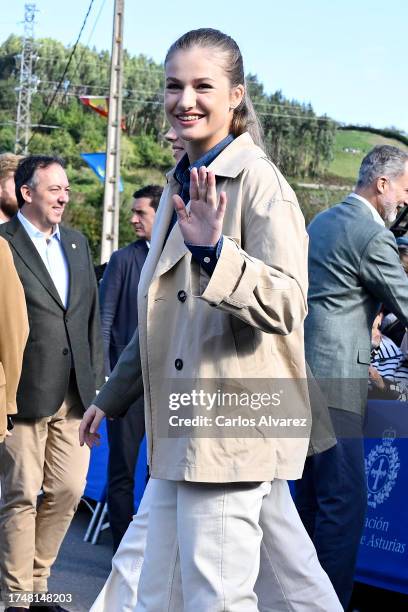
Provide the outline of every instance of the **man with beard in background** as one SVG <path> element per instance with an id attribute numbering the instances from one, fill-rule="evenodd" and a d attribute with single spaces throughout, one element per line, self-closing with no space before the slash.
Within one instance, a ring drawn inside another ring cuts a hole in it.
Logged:
<path id="1" fill-rule="evenodd" d="M 7 222 L 17 213 L 18 208 L 15 190 L 14 175 L 20 160 L 23 156 L 18 156 L 11 153 L 0 154 L 0 224 Z"/>

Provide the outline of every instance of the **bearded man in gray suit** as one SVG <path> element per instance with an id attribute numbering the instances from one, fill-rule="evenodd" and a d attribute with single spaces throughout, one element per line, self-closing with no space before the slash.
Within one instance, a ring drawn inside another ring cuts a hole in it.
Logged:
<path id="1" fill-rule="evenodd" d="M 400 207 L 408 204 L 408 154 L 393 146 L 377 146 L 363 159 L 356 188 L 343 202 L 317 215 L 308 228 L 310 241 L 309 256 L 309 314 L 305 323 L 306 358 L 327 399 L 334 429 L 339 440 L 335 447 L 307 459 L 302 480 L 296 483 L 296 500 L 299 512 L 316 548 L 320 562 L 332 581 L 342 604 L 346 609 L 351 596 L 354 571 L 367 503 L 362 430 L 367 396 L 371 327 L 381 303 L 408 327 L 408 282 L 400 261 L 394 236 L 385 226 L 385 221 L 393 222 Z"/>

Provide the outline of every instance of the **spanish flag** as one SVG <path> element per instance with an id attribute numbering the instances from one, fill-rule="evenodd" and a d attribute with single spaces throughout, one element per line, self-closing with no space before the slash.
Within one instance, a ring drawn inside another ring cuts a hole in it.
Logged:
<path id="1" fill-rule="evenodd" d="M 86 106 L 87 106 L 102 116 L 108 117 L 109 105 L 109 101 L 108 97 L 88 96 L 79 96 L 80 101 Z M 122 130 L 126 130 L 126 123 L 123 117 L 121 121 L 121 126 Z"/>

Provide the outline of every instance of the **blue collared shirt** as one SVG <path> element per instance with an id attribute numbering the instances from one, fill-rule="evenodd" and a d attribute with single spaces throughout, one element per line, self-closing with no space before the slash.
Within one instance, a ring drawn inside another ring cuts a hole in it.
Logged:
<path id="1" fill-rule="evenodd" d="M 178 162 L 174 174 L 175 179 L 180 183 L 181 187 L 180 195 L 186 206 L 190 199 L 189 191 L 190 187 L 190 175 L 192 168 L 200 168 L 202 165 L 208 167 L 216 158 L 234 139 L 234 135 L 230 134 L 211 149 L 200 158 L 190 165 L 187 154 Z M 186 243 L 193 257 L 203 268 L 207 273 L 211 276 L 215 268 L 222 249 L 223 238 L 222 235 L 216 246 L 197 246 Z M 170 228 L 172 228 L 178 218 L 174 212 Z"/>
<path id="2" fill-rule="evenodd" d="M 19 209 L 17 216 L 22 225 L 33 243 L 50 275 L 63 304 L 67 309 L 69 290 L 69 269 L 66 257 L 61 241 L 59 226 L 55 226 L 51 236 L 46 235 L 30 222 Z"/>

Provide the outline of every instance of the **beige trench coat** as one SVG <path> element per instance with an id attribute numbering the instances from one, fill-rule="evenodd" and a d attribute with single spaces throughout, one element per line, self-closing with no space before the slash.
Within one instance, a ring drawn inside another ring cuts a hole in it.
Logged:
<path id="1" fill-rule="evenodd" d="M 139 328 L 95 402 L 109 417 L 122 413 L 144 388 L 148 456 L 152 476 L 157 478 L 206 482 L 262 481 L 276 478 L 293 479 L 301 477 L 309 438 L 206 438 L 193 436 L 178 438 L 161 437 L 160 428 L 160 412 L 168 409 L 168 396 L 176 379 L 209 380 L 232 379 L 245 384 L 247 378 L 306 380 L 303 338 L 303 323 L 307 310 L 307 236 L 302 215 L 294 193 L 284 178 L 246 133 L 232 141 L 209 167 L 217 176 L 217 191 L 226 190 L 228 201 L 223 226 L 223 248 L 211 279 L 192 258 L 176 223 L 166 240 L 173 209 L 172 196 L 180 190 L 171 170 L 157 214 L 150 251 L 141 275 L 138 294 Z M 297 413 L 310 417 L 308 398 L 299 390 Z M 180 291 L 186 292 L 186 299 L 180 300 Z"/>
<path id="2" fill-rule="evenodd" d="M 17 413 L 16 394 L 21 372 L 23 354 L 28 334 L 28 321 L 24 291 L 13 263 L 13 258 L 9 247 L 6 241 L 0 237 L 0 442 L 4 441 L 7 425 L 7 414 L 11 415 Z"/>

